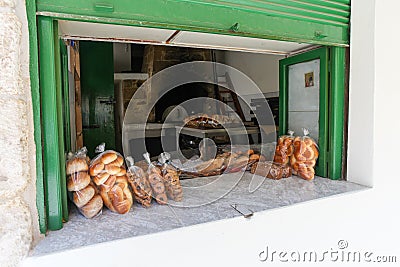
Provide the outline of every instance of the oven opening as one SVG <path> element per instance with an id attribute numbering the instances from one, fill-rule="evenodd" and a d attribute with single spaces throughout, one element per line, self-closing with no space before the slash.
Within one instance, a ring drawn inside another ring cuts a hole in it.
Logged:
<path id="1" fill-rule="evenodd" d="M 52 232 L 34 249 L 35 256 L 92 244 L 159 232 L 192 225 L 241 216 L 248 221 L 258 212 L 361 189 L 365 187 L 345 181 L 341 152 L 340 163 L 333 164 L 328 153 L 335 144 L 330 116 L 331 107 L 329 61 L 330 47 L 282 42 L 281 46 L 263 50 L 235 49 L 204 45 L 139 42 L 77 37 L 65 34 L 63 39 L 68 59 L 63 79 L 68 85 L 64 98 L 66 147 L 70 161 L 84 156 L 90 180 L 86 187 L 77 189 L 73 180 L 77 172 L 67 170 L 69 219 L 61 230 Z M 97 203 L 90 203 L 97 196 Z M 85 209 L 89 202 L 91 209 Z"/>

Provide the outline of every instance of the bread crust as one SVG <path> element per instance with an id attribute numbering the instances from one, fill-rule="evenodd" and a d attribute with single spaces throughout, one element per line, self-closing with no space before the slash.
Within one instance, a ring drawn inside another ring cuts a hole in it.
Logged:
<path id="1" fill-rule="evenodd" d="M 103 201 L 100 195 L 95 195 L 88 203 L 81 208 L 80 209 L 81 213 L 87 218 L 92 218 L 99 214 L 103 206 Z"/>
<path id="2" fill-rule="evenodd" d="M 89 174 L 85 171 L 81 172 L 74 173 L 68 176 L 67 181 L 67 190 L 70 191 L 78 191 L 85 188 L 87 186 L 88 186 L 90 182 L 90 178 Z"/>
<path id="3" fill-rule="evenodd" d="M 74 173 L 83 172 L 88 170 L 88 165 L 86 161 L 86 159 L 77 157 L 73 159 L 68 161 L 67 160 L 66 173 L 68 175 L 70 175 Z"/>
<path id="4" fill-rule="evenodd" d="M 106 165 L 107 164 L 108 164 L 114 161 L 118 158 L 118 155 L 114 152 L 108 152 L 104 153 L 101 157 L 101 162 Z"/>
<path id="5" fill-rule="evenodd" d="M 110 176 L 110 174 L 106 172 L 103 172 L 93 177 L 93 182 L 97 185 L 101 185 L 105 183 Z"/>
<path id="6" fill-rule="evenodd" d="M 89 171 L 91 176 L 95 176 L 102 172 L 103 171 L 105 166 L 104 165 L 103 163 L 99 162 L 95 164 L 94 164 L 91 166 Z"/>
<path id="7" fill-rule="evenodd" d="M 96 192 L 94 187 L 90 185 L 85 188 L 79 191 L 74 192 L 73 195 L 73 201 L 75 205 L 79 208 L 83 207 L 85 205 L 94 197 L 95 193 Z"/>

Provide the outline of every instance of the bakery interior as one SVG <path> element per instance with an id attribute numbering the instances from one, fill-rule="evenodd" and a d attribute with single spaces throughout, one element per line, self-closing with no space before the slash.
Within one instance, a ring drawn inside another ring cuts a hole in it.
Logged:
<path id="1" fill-rule="evenodd" d="M 292 56 L 317 50 L 322 47 L 307 44 L 273 41 L 259 44 L 256 48 L 245 41 L 231 42 L 226 48 L 221 46 L 226 40 L 209 40 L 201 36 L 167 35 L 167 42 L 161 43 L 150 42 L 147 35 L 131 40 L 96 38 L 87 33 L 71 31 L 74 25 L 70 22 L 60 26 L 67 52 L 68 95 L 64 104 L 69 107 L 65 122 L 65 147 L 68 152 L 66 166 L 66 185 L 69 219 L 61 230 L 48 233 L 46 237 L 34 250 L 34 256 L 92 244 L 159 232 L 192 225 L 241 216 L 248 220 L 258 212 L 355 190 L 361 190 L 361 186 L 347 182 L 343 176 L 339 180 L 329 179 L 319 159 L 320 151 L 319 61 L 313 60 L 298 64 L 300 76 L 290 76 L 289 81 L 309 90 L 304 95 L 296 86 L 288 95 L 287 111 L 290 115 L 286 127 L 280 124 L 280 62 Z M 247 75 L 259 90 L 259 94 L 246 93 L 246 85 L 235 80 L 232 73 L 214 68 L 213 73 L 214 82 L 196 82 L 179 85 L 158 98 L 145 120 L 145 124 L 136 122 L 131 118 L 136 116 L 138 100 L 150 98 L 139 90 L 145 88 L 149 94 L 157 90 L 157 84 L 148 82 L 155 76 L 170 67 L 185 63 L 204 61 L 214 64 L 225 64 Z M 191 105 L 190 101 L 197 98 L 214 99 L 210 105 Z M 257 114 L 267 114 L 268 119 L 261 124 Z"/>

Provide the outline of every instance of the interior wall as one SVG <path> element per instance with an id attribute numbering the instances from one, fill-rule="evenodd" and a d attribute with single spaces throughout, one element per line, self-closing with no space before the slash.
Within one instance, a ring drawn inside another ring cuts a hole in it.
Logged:
<path id="1" fill-rule="evenodd" d="M 276 55 L 271 55 L 254 53 L 250 53 L 230 51 L 224 51 L 224 63 L 239 70 L 249 76 L 258 86 L 263 93 L 279 93 L 279 60 L 284 58 L 284 56 Z"/>
<path id="2" fill-rule="evenodd" d="M 131 70 L 131 45 L 127 43 L 113 43 L 113 47 L 114 65 L 114 73 L 116 73 L 127 72 Z"/>

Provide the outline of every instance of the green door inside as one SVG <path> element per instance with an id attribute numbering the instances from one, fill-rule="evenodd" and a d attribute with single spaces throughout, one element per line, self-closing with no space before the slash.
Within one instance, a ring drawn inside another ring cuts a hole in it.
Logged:
<path id="1" fill-rule="evenodd" d="M 325 47 L 281 60 L 279 73 L 280 77 L 280 112 L 279 116 L 280 120 L 279 124 L 280 135 L 286 134 L 290 127 L 301 128 L 297 126 L 303 123 L 305 128 L 308 125 L 316 125 L 315 129 L 308 129 L 313 130 L 318 134 L 313 138 L 317 139 L 320 153 L 316 167 L 316 174 L 323 177 L 328 177 L 327 165 L 328 155 L 328 86 L 329 82 L 328 75 L 328 56 L 329 49 Z M 303 102 L 305 97 L 315 98 L 315 101 L 310 101 L 310 106 L 315 105 L 317 107 L 312 108 L 295 104 Z M 312 96 L 309 92 L 317 87 L 317 93 Z M 302 136 L 304 134 L 297 129 L 294 134 Z M 295 71 L 300 72 L 295 75 L 290 74 Z M 290 90 L 297 90 L 297 93 L 290 92 Z M 293 85 L 294 82 L 302 84 Z M 317 64 L 317 68 L 312 66 Z M 309 120 L 316 120 L 311 122 Z"/>
<path id="2" fill-rule="evenodd" d="M 115 149 L 114 97 L 114 78 L 113 55 L 113 43 L 107 42 L 80 41 L 79 45 L 81 70 L 80 78 L 81 82 L 82 112 L 83 135 L 84 145 L 87 147 L 89 156 L 93 157 L 96 146 L 103 142 L 106 144 L 106 149 Z"/>

